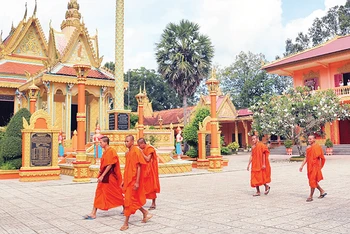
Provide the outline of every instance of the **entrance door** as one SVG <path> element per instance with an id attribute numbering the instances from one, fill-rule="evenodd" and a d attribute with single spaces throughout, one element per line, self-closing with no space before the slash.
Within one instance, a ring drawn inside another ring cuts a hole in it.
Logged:
<path id="1" fill-rule="evenodd" d="M 71 107 L 71 136 L 73 136 L 73 135 L 74 130 L 77 130 L 77 120 L 76 118 L 78 110 L 78 105 L 76 104 L 72 104 Z"/>
<path id="2" fill-rule="evenodd" d="M 238 143 L 240 148 L 243 148 L 242 143 L 242 133 L 238 133 Z M 232 134 L 232 142 L 235 142 L 235 134 Z"/>
<path id="3" fill-rule="evenodd" d="M 14 113 L 14 98 L 15 97 L 11 96 L 0 95 L 0 105 L 1 109 L 0 116 L 0 126 L 6 126 L 13 115 Z"/>
<path id="4" fill-rule="evenodd" d="M 340 140 L 340 144 L 350 144 L 350 120 L 341 120 L 343 121 L 339 121 L 339 130 Z"/>

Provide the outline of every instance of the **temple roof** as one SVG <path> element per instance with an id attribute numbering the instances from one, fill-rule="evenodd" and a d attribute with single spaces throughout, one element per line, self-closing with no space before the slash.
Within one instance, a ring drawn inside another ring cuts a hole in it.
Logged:
<path id="1" fill-rule="evenodd" d="M 0 73 L 5 74 L 26 75 L 26 72 L 28 72 L 31 74 L 33 74 L 43 69 L 44 67 L 43 65 L 33 64 L 24 63 L 16 62 L 12 62 L 5 62 L 1 64 L 0 65 Z"/>
<path id="2" fill-rule="evenodd" d="M 281 67 L 292 66 L 302 62 L 310 61 L 310 62 L 314 59 L 322 59 L 333 54 L 343 52 L 350 52 L 350 35 L 346 36 L 337 37 L 324 43 L 318 46 L 306 50 L 275 61 L 271 63 L 265 65 L 261 68 L 267 70 L 272 70 L 277 69 Z"/>
<path id="3" fill-rule="evenodd" d="M 175 108 L 177 109 L 173 109 L 158 111 L 153 113 L 153 117 L 144 117 L 144 124 L 152 126 L 159 125 L 158 119 L 161 117 L 163 120 L 163 125 L 167 125 L 172 123 L 175 124 L 179 123 L 183 121 L 184 113 L 184 112 L 183 108 Z M 195 108 L 195 106 L 189 106 L 188 108 L 187 106 L 187 111 L 191 113 Z"/>
<path id="4" fill-rule="evenodd" d="M 89 78 L 106 79 L 110 80 L 114 80 L 113 76 L 108 74 L 108 73 L 100 69 L 91 69 L 88 73 L 87 77 Z M 59 71 L 55 72 L 51 72 L 51 74 L 63 75 L 72 76 L 76 77 L 76 72 L 73 67 L 65 66 L 61 66 L 57 69 Z"/>

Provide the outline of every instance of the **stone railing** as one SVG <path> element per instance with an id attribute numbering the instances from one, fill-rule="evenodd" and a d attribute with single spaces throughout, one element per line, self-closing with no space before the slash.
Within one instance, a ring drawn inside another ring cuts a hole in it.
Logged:
<path id="1" fill-rule="evenodd" d="M 337 96 L 350 95 L 350 87 L 349 85 L 347 86 L 342 86 L 333 88 L 334 91 Z"/>

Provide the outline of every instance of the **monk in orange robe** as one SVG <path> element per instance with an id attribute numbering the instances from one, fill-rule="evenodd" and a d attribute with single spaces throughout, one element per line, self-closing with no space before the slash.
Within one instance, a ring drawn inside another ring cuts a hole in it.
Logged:
<path id="1" fill-rule="evenodd" d="M 96 215 L 97 209 L 106 210 L 119 206 L 123 206 L 124 202 L 124 198 L 122 192 L 121 185 L 123 181 L 120 169 L 119 159 L 115 150 L 109 146 L 109 137 L 103 136 L 100 140 L 100 144 L 104 151 L 101 159 L 99 176 L 98 177 L 98 182 L 95 195 L 94 204 L 92 211 L 89 215 L 84 216 L 84 219 L 95 219 Z"/>
<path id="2" fill-rule="evenodd" d="M 138 209 L 142 212 L 143 216 L 142 222 L 146 222 L 153 216 L 149 212 L 142 207 L 146 202 L 146 197 L 144 187 L 143 177 L 144 172 L 142 169 L 142 165 L 145 165 L 146 163 L 141 151 L 138 147 L 134 145 L 134 138 L 131 134 L 125 138 L 125 145 L 129 150 L 126 154 L 126 161 L 125 165 L 124 174 L 123 191 L 125 195 L 124 209 L 124 213 L 125 219 L 124 223 L 120 230 L 123 231 L 128 229 L 129 219 L 130 215 L 135 213 Z"/>
<path id="3" fill-rule="evenodd" d="M 252 196 L 260 196 L 260 190 L 259 186 L 263 185 L 265 186 L 265 190 L 264 194 L 266 195 L 270 192 L 270 188 L 272 188 L 267 184 L 271 182 L 271 169 L 269 161 L 269 151 L 267 147 L 267 146 L 260 142 L 257 136 L 253 135 L 252 138 L 252 151 L 247 168 L 248 172 L 251 164 L 251 186 L 256 188 L 256 193 Z"/>
<path id="4" fill-rule="evenodd" d="M 316 140 L 314 135 L 309 135 L 308 140 L 309 145 L 306 150 L 306 156 L 299 170 L 301 173 L 305 164 L 307 163 L 307 171 L 309 182 L 310 190 L 310 194 L 306 201 L 309 202 L 313 201 L 313 195 L 316 187 L 319 190 L 320 194 L 319 198 L 323 198 L 328 194 L 320 187 L 321 186 L 317 183 L 323 179 L 322 171 L 321 170 L 323 167 L 325 163 L 325 158 L 323 152 L 322 147 L 315 142 Z"/>
<path id="5" fill-rule="evenodd" d="M 146 144 L 146 142 L 144 138 L 140 138 L 138 141 L 138 145 L 141 149 L 143 153 L 143 156 L 147 163 L 145 167 L 144 182 L 146 195 L 146 199 L 152 199 L 152 203 L 149 209 L 150 210 L 156 209 L 156 201 L 157 195 L 155 194 L 160 192 L 159 174 L 158 171 L 158 160 L 155 148 L 153 146 Z"/>

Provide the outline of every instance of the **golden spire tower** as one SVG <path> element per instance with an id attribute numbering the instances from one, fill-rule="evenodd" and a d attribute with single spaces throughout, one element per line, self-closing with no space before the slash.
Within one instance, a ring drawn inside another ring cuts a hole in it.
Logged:
<path id="1" fill-rule="evenodd" d="M 115 45 L 115 93 L 114 110 L 124 110 L 124 0 L 116 0 L 116 16 Z"/>

